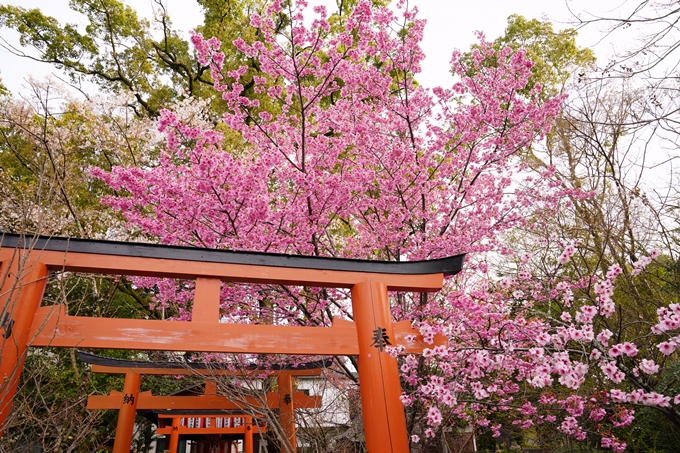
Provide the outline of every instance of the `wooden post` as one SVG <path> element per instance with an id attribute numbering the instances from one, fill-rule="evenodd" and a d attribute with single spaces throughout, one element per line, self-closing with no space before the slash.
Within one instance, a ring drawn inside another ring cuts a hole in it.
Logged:
<path id="1" fill-rule="evenodd" d="M 129 453 L 130 451 L 133 434 L 137 405 L 139 397 L 140 380 L 140 374 L 131 372 L 126 373 L 117 422 L 113 453 Z"/>
<path id="2" fill-rule="evenodd" d="M 198 277 L 196 283 L 194 301 L 192 311 L 192 322 L 211 323 L 219 323 L 220 299 L 220 288 L 221 282 L 219 279 Z"/>
<path id="3" fill-rule="evenodd" d="M 279 397 L 279 404 L 280 422 L 284 433 L 289 442 L 289 446 L 285 446 L 287 451 L 290 446 L 290 453 L 297 453 L 295 419 L 292 375 L 288 372 L 282 371 L 277 378 Z"/>
<path id="4" fill-rule="evenodd" d="M 217 394 L 217 385 L 215 380 L 206 379 L 204 386 L 204 395 L 207 396 L 216 396 Z"/>
<path id="5" fill-rule="evenodd" d="M 36 312 L 39 308 L 47 280 L 48 270 L 45 264 L 27 260 L 21 253 L 16 252 L 11 260 L 4 261 L 0 270 L 0 282 L 2 286 L 0 290 L 0 329 L 0 340 L 2 356 L 0 362 L 0 435 L 2 435 L 6 420 L 9 415 L 25 359 L 27 345 L 30 340 L 29 334 Z"/>
<path id="6" fill-rule="evenodd" d="M 172 422 L 172 429 L 169 442 L 169 453 L 177 453 L 178 449 L 179 441 L 179 435 L 180 417 L 173 417 Z"/>
<path id="7" fill-rule="evenodd" d="M 244 419 L 245 424 L 244 445 L 243 453 L 253 453 L 253 418 L 247 415 Z"/>
<path id="8" fill-rule="evenodd" d="M 387 288 L 383 282 L 366 281 L 354 285 L 351 290 L 354 320 L 356 324 L 360 355 L 358 360 L 360 387 L 367 453 L 409 453 L 404 409 L 400 399 L 401 389 L 397 360 L 385 352 L 385 346 L 395 345 Z"/>

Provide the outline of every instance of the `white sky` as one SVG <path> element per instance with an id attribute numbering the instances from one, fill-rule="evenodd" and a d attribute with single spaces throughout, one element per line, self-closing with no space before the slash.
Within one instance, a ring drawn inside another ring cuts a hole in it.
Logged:
<path id="1" fill-rule="evenodd" d="M 531 18 L 546 18 L 552 21 L 556 29 L 568 27 L 573 21 L 572 11 L 585 17 L 589 14 L 616 15 L 619 7 L 631 7 L 634 0 L 442 0 L 409 0 L 419 8 L 420 16 L 428 20 L 423 45 L 427 57 L 419 80 L 426 86 L 450 85 L 449 61 L 452 50 L 458 48 L 465 50 L 475 41 L 474 32 L 478 30 L 484 32 L 487 38 L 493 40 L 503 33 L 508 15 L 515 13 Z M 52 66 L 13 56 L 4 49 L 0 49 L 0 76 L 7 87 L 13 92 L 17 93 L 28 76 L 40 78 L 50 73 L 57 73 Z M 9 3 L 27 8 L 40 8 L 44 13 L 54 16 L 63 23 L 74 23 L 85 26 L 85 19 L 68 9 L 68 0 L 10 0 Z M 176 28 L 187 31 L 199 24 L 202 18 L 199 6 L 193 0 L 166 0 L 167 7 Z M 592 26 L 579 34 L 580 46 L 593 47 L 603 36 Z M 150 16 L 152 0 L 127 0 L 128 4 L 132 5 L 144 16 Z M 610 52 L 610 39 L 596 46 L 597 56 L 603 60 Z M 14 45 L 18 44 L 17 35 L 7 30 L 0 30 L 0 36 Z M 310 5 L 325 3 L 334 6 L 334 0 L 309 0 Z"/>

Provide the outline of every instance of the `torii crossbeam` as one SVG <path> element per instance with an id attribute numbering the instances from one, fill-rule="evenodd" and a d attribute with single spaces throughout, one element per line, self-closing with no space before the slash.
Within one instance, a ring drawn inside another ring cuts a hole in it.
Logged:
<path id="1" fill-rule="evenodd" d="M 408 443 L 397 361 L 384 350 L 385 341 L 414 348 L 402 341 L 404 329 L 414 333 L 409 326 L 392 323 L 387 290 L 398 291 L 433 292 L 442 288 L 444 275 L 453 275 L 461 270 L 465 255 L 427 261 L 389 262 L 311 257 L 265 253 L 239 252 L 143 244 L 41 237 L 33 238 L 5 234 L 0 243 L 0 325 L 4 330 L 0 338 L 2 343 L 0 425 L 4 425 L 16 389 L 28 346 L 208 351 L 213 352 L 324 355 L 358 355 L 361 397 L 367 450 L 372 453 L 408 453 Z M 39 307 L 49 270 L 191 279 L 196 280 L 192 322 L 89 318 L 68 316 L 62 307 Z M 220 286 L 222 281 L 248 283 L 351 288 L 354 323 L 344 322 L 329 328 L 223 324 L 219 322 Z"/>

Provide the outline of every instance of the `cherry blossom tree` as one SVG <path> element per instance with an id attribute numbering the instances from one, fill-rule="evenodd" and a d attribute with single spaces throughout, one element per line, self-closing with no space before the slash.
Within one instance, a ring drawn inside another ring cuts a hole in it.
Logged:
<path id="1" fill-rule="evenodd" d="M 115 167 L 111 171 L 91 170 L 121 195 L 104 200 L 150 237 L 167 244 L 325 256 L 391 260 L 427 259 L 468 252 L 465 275 L 450 280 L 439 294 L 393 294 L 393 318 L 411 321 L 429 345 L 422 357 L 404 356 L 401 367 L 412 442 L 430 441 L 454 418 L 499 433 L 502 426 L 494 421 L 501 412 L 506 422 L 523 429 L 554 423 L 562 433 L 583 441 L 592 431 L 604 449 L 625 450 L 615 431 L 631 424 L 636 403 L 674 411 L 678 398 L 650 390 L 648 383 L 659 370 L 658 360 L 633 341 L 619 341 L 603 323 L 617 311 L 612 297 L 623 269 L 614 264 L 602 275 L 570 275 L 568 264 L 577 251 L 578 243 L 543 243 L 544 257 L 551 262 L 550 276 L 533 276 L 528 266 L 519 266 L 515 275 L 499 282 L 488 276 L 483 253 L 510 253 L 499 238 L 514 227 L 533 225 L 572 201 L 592 194 L 563 186 L 550 165 L 537 177 L 528 175 L 518 154 L 542 139 L 558 114 L 562 98 L 542 98 L 540 84 L 525 90 L 533 66 L 522 50 L 496 49 L 482 37 L 470 59 L 454 52 L 451 61 L 456 77 L 451 87 L 428 90 L 415 81 L 424 56 L 419 46 L 425 23 L 401 1 L 396 10 L 361 2 L 344 19 L 343 29 L 332 28 L 324 7 L 317 7 L 311 20 L 304 17 L 305 1 L 271 3 L 266 15 L 250 17 L 259 40 L 236 39 L 233 45 L 258 68 L 224 69 L 219 39 L 193 34 L 198 61 L 209 69 L 216 92 L 229 107 L 218 126 L 194 122 L 180 111 L 161 111 L 158 123 L 168 142 L 155 162 L 143 167 Z M 313 288 L 225 284 L 222 289 L 222 314 L 227 322 L 327 325 L 337 316 L 352 319 L 347 291 Z M 157 307 L 176 306 L 181 319 L 190 319 L 192 283 L 140 278 L 135 284 L 154 288 Z M 680 309 L 675 304 L 661 310 L 646 337 L 661 355 L 671 355 L 677 346 Z M 625 275 L 643 272 L 654 255 L 639 259 Z M 256 96 L 246 96 L 245 86 L 251 87 Z M 351 375 L 344 360 L 336 364 Z M 434 344 L 438 334 L 448 341 Z M 269 97 L 266 109 L 259 97 Z"/>
<path id="2" fill-rule="evenodd" d="M 482 68 L 483 52 L 495 52 L 488 44 L 479 49 L 475 63 L 480 69 L 473 79 L 464 77 L 450 89 L 436 89 L 431 94 L 413 80 L 423 56 L 418 44 L 425 23 L 406 10 L 401 34 L 390 33 L 397 19 L 392 11 L 362 3 L 347 20 L 344 33 L 331 34 L 322 8 L 310 29 L 305 28 L 297 5 L 284 12 L 276 2 L 270 9 L 271 18 L 252 17 L 252 25 L 261 28 L 264 42 L 235 41 L 237 48 L 258 60 L 263 74 L 247 81 L 241 80 L 246 68 L 221 74 L 220 42 L 193 35 L 201 63 L 209 65 L 218 91 L 231 107 L 217 129 L 183 123 L 175 112 L 163 111 L 158 125 L 168 136 L 167 148 L 153 168 L 116 168 L 111 172 L 93 171 L 116 190 L 125 190 L 131 196 L 106 199 L 133 223 L 165 243 L 317 255 L 399 260 L 428 258 L 497 248 L 498 233 L 525 221 L 529 207 L 539 202 L 554 208 L 557 199 L 541 195 L 558 191 L 538 180 L 522 191 L 511 193 L 512 177 L 522 165 L 513 159 L 517 152 L 545 134 L 559 108 L 559 98 L 543 104 L 516 94 L 526 83 L 531 65 L 522 52 L 501 51 L 499 68 Z M 306 309 L 304 322 L 327 323 L 324 313 L 332 317 L 331 306 L 349 315 L 340 300 L 345 293 L 323 294 L 318 307 L 309 310 L 304 296 L 281 288 L 284 303 L 262 307 L 255 291 L 252 301 L 263 315 L 288 317 L 288 308 Z M 245 83 L 255 82 L 257 93 L 265 92 L 279 103 L 278 112 L 261 110 L 259 101 L 240 95 Z M 251 314 L 249 303 L 222 307 L 233 317 Z M 288 35 L 275 35 L 276 19 L 284 13 L 290 20 Z M 234 286 L 224 290 L 244 297 L 250 289 Z M 227 140 L 233 148 L 225 150 L 221 145 Z M 403 313 L 411 309 L 403 298 Z M 235 133 L 244 140 L 234 145 Z M 248 301 L 249 297 L 227 298 Z"/>

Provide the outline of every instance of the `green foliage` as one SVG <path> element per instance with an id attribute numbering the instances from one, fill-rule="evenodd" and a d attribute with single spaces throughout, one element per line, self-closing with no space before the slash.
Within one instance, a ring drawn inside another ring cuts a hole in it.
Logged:
<path id="1" fill-rule="evenodd" d="M 514 49 L 523 48 L 527 50 L 527 55 L 535 64 L 529 86 L 539 83 L 544 87 L 548 96 L 556 95 L 575 71 L 582 70 L 595 64 L 595 57 L 592 50 L 579 48 L 576 43 L 577 32 L 571 28 L 555 32 L 551 23 L 534 19 L 529 20 L 519 15 L 511 15 L 508 19 L 508 25 L 503 36 L 493 43 L 500 47 L 509 46 Z"/>
<path id="2" fill-rule="evenodd" d="M 90 36 L 80 34 L 75 24 L 60 25 L 55 18 L 43 15 L 39 9 L 27 9 L 4 4 L 0 9 L 0 26 L 15 29 L 20 35 L 20 45 L 25 46 L 31 46 L 41 52 L 43 60 L 68 68 L 85 69 L 79 61 L 84 57 L 97 54 L 97 48 L 93 40 Z"/>
<path id="3" fill-rule="evenodd" d="M 517 50 L 521 48 L 525 49 L 528 57 L 536 64 L 532 69 L 533 73 L 524 91 L 526 95 L 538 82 L 543 88 L 543 98 L 552 97 L 562 92 L 565 84 L 573 74 L 581 74 L 595 63 L 595 57 L 592 50 L 579 48 L 576 43 L 577 32 L 570 28 L 555 32 L 552 23 L 535 19 L 528 20 L 523 16 L 514 14 L 508 17 L 508 23 L 504 35 L 493 41 L 493 45 L 497 50 L 507 47 Z M 496 62 L 488 58 L 486 64 L 494 66 Z M 472 58 L 471 53 L 466 53 L 464 58 L 468 59 Z"/>
<path id="4" fill-rule="evenodd" d="M 109 439 L 115 426 L 115 413 L 107 413 L 99 411 L 89 411 L 84 407 L 87 395 L 101 389 L 122 386 L 122 379 L 117 376 L 99 376 L 89 373 L 77 359 L 73 350 L 57 349 L 42 349 L 30 350 L 23 370 L 21 387 L 16 397 L 5 435 L 0 441 L 0 447 L 5 451 L 18 451 L 22 446 L 37 444 L 43 446 L 45 452 L 60 452 L 71 446 L 78 445 L 73 451 L 80 452 L 94 451 Z"/>
<path id="5" fill-rule="evenodd" d="M 633 453 L 671 453 L 676 452 L 680 443 L 680 428 L 667 417 L 663 409 L 647 407 L 642 407 L 637 410 L 635 415 L 636 419 L 634 424 L 628 431 L 626 440 L 629 446 L 627 450 Z M 674 395 L 680 394 L 680 364 L 675 363 L 664 368 L 659 379 L 659 388 L 667 394 Z"/>
<path id="6" fill-rule="evenodd" d="M 200 78 L 204 75 L 198 69 L 187 42 L 181 39 L 176 31 L 172 30 L 169 18 L 161 12 L 159 19 L 162 26 L 163 35 L 158 41 L 154 40 L 149 22 L 139 19 L 134 9 L 117 0 L 70 0 L 70 7 L 85 16 L 88 22 L 83 33 L 76 24 L 61 24 L 53 17 L 44 15 L 39 9 L 29 9 L 8 5 L 0 6 L 0 25 L 19 32 L 20 46 L 34 48 L 39 54 L 38 59 L 65 71 L 76 84 L 84 77 L 91 80 L 103 89 L 116 93 L 123 91 L 134 93 L 137 102 L 142 108 L 138 113 L 156 115 L 163 106 L 186 93 L 191 94 L 196 81 L 201 80 L 210 85 L 210 80 Z"/>
<path id="7" fill-rule="evenodd" d="M 141 122 L 131 122 L 124 109 L 106 109 L 93 103 L 70 101 L 54 87 L 48 84 L 34 84 L 32 88 L 35 96 L 25 101 L 8 97 L 0 98 L 0 228 L 6 231 L 93 237 L 104 234 L 121 220 L 100 203 L 100 199 L 113 191 L 88 173 L 91 166 L 109 168 L 113 165 L 138 162 L 143 149 L 148 146 L 148 126 Z"/>
<path id="8" fill-rule="evenodd" d="M 70 0 L 70 8 L 86 17 L 87 23 L 83 31 L 75 24 L 62 24 L 55 18 L 44 14 L 38 9 L 29 9 L 8 5 L 0 6 L 0 25 L 18 32 L 21 46 L 34 49 L 38 54 L 38 60 L 51 64 L 67 73 L 76 85 L 85 77 L 103 89 L 115 93 L 134 93 L 137 114 L 154 116 L 173 102 L 190 97 L 210 100 L 213 111 L 218 114 L 225 109 L 219 96 L 214 96 L 213 83 L 207 68 L 197 62 L 191 45 L 172 26 L 172 21 L 161 1 L 154 0 L 154 23 L 139 18 L 133 9 L 120 0 Z M 250 14 L 263 12 L 267 4 L 266 0 L 248 0 L 237 2 L 226 2 L 218 0 L 198 0 L 204 14 L 204 24 L 197 24 L 196 30 L 207 37 L 217 37 L 222 43 L 221 49 L 225 54 L 224 73 L 244 65 L 249 68 L 248 76 L 260 75 L 257 59 L 242 57 L 232 42 L 239 37 L 250 43 L 261 38 L 255 28 L 250 26 Z M 356 0 L 338 0 L 338 10 L 330 19 L 333 31 L 338 29 L 356 4 Z M 252 83 L 244 86 L 245 95 L 260 99 L 263 108 L 275 114 L 276 108 L 267 95 L 254 94 Z M 278 29 L 283 30 L 289 19 L 283 12 L 279 17 Z M 15 54 L 26 56 L 20 49 L 11 49 Z M 374 0 L 375 4 L 388 4 L 387 0 Z"/>
<path id="9" fill-rule="evenodd" d="M 89 453 L 101 450 L 114 439 L 118 411 L 93 411 L 85 408 L 88 394 L 107 394 L 111 391 L 123 389 L 124 376 L 92 373 L 87 365 L 79 361 L 74 350 L 59 348 L 30 349 L 22 374 L 21 385 L 15 399 L 4 437 L 0 439 L 0 451 L 19 451 L 27 445 L 40 445 L 45 453 L 71 451 L 79 453 Z M 141 391 L 149 390 L 158 395 L 167 395 L 196 383 L 196 379 L 190 378 L 177 380 L 163 376 L 147 376 L 142 380 Z M 107 357 L 137 360 L 153 359 L 155 357 L 133 351 L 104 350 L 96 352 Z M 139 415 L 137 421 L 142 430 L 139 446 L 147 445 L 153 436 L 149 422 Z"/>
<path id="10" fill-rule="evenodd" d="M 673 453 L 677 451 L 677 446 L 680 445 L 680 430 L 663 415 L 658 409 L 652 408 L 640 408 L 636 413 L 636 417 L 635 426 L 630 430 L 629 437 L 625 439 L 629 446 L 627 450 L 632 453 Z"/>

